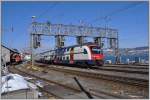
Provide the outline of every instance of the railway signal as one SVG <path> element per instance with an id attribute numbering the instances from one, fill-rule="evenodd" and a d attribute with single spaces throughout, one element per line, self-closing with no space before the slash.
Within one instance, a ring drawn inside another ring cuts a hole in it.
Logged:
<path id="1" fill-rule="evenodd" d="M 34 49 L 35 49 L 41 46 L 41 36 L 39 35 L 33 35 L 33 45 Z"/>

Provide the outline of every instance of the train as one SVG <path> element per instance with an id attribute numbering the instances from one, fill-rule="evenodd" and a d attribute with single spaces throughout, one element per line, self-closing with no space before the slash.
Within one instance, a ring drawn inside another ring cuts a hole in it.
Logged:
<path id="1" fill-rule="evenodd" d="M 11 49 L 3 45 L 1 45 L 1 50 L 2 48 L 1 55 L 1 60 L 3 64 L 5 63 L 7 65 L 15 63 L 21 63 L 22 62 L 22 58 L 20 52 L 19 54 L 18 50 L 14 49 Z"/>
<path id="2" fill-rule="evenodd" d="M 10 59 L 11 57 L 10 62 L 13 63 L 21 63 L 22 61 L 21 55 L 17 53 L 12 53 Z"/>
<path id="3" fill-rule="evenodd" d="M 36 57 L 36 59 L 34 59 L 38 62 L 53 64 L 72 64 L 92 66 L 96 65 L 99 66 L 103 66 L 104 62 L 104 56 L 103 51 L 100 46 L 94 43 L 87 43 L 80 45 L 76 45 L 72 46 L 64 47 L 53 50 L 47 51 L 39 54 L 41 55 L 40 57 Z"/>

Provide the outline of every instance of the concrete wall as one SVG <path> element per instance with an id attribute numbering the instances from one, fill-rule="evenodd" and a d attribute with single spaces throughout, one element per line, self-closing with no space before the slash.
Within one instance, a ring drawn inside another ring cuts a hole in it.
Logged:
<path id="1" fill-rule="evenodd" d="M 7 62 L 10 62 L 10 50 L 2 46 L 1 47 L 1 54 L 3 55 L 1 55 L 3 59 Z M 4 57 L 5 57 L 5 58 L 4 59 Z"/>
<path id="2" fill-rule="evenodd" d="M 7 93 L 1 95 L 1 99 L 38 99 L 38 91 L 29 89 L 25 89 L 23 90 L 19 90 Z"/>

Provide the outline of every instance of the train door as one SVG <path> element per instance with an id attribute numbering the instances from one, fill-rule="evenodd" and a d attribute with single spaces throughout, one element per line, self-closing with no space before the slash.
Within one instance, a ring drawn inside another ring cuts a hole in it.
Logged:
<path id="1" fill-rule="evenodd" d="M 71 48 L 70 53 L 70 63 L 73 64 L 74 62 L 74 58 L 73 60 L 74 56 L 74 53 L 73 48 Z"/>

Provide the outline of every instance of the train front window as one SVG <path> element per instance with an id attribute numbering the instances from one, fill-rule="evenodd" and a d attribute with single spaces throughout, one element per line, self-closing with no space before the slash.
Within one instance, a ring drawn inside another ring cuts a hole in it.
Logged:
<path id="1" fill-rule="evenodd" d="M 91 50 L 92 54 L 98 54 L 102 53 L 100 47 L 91 47 Z"/>
<path id="2" fill-rule="evenodd" d="M 87 54 L 87 50 L 85 48 L 84 50 L 84 54 Z"/>

